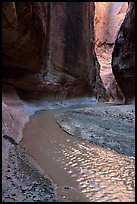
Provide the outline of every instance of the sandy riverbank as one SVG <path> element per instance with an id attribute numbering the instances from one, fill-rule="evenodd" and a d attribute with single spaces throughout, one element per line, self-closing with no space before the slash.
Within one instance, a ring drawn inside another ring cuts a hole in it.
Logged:
<path id="1" fill-rule="evenodd" d="M 42 171 L 41 166 L 39 166 L 36 160 L 33 160 L 33 158 L 19 146 L 19 143 L 22 138 L 22 133 L 24 126 L 29 120 L 30 115 L 34 114 L 34 112 L 42 109 L 44 110 L 45 106 L 37 106 L 37 104 L 29 104 L 25 103 L 19 99 L 14 91 L 9 88 L 10 93 L 3 94 L 2 109 L 2 121 L 3 125 L 2 134 L 3 138 L 2 139 L 2 198 L 3 202 L 17 202 L 44 201 L 49 202 L 55 200 L 56 194 L 53 183 L 50 177 L 47 176 L 46 172 Z M 57 119 L 61 126 L 69 133 L 73 135 L 73 132 L 75 132 L 75 136 L 88 140 L 90 139 L 89 135 L 89 131 L 91 124 L 90 119 L 90 115 L 94 122 L 96 133 L 101 135 L 103 138 L 100 125 L 105 124 L 101 122 L 107 113 L 108 126 L 110 121 L 112 122 L 110 125 L 112 130 L 113 125 L 113 119 L 115 119 L 114 123 L 116 126 L 116 122 L 120 121 L 121 127 L 125 127 L 126 139 L 128 147 L 126 153 L 130 155 L 134 154 L 134 133 L 135 111 L 135 105 L 127 105 L 115 106 L 105 105 L 98 104 L 95 108 L 95 106 L 87 108 L 80 108 L 76 110 L 68 109 L 59 111 L 57 115 Z M 129 134 L 126 124 L 128 124 L 128 127 L 132 129 Z M 101 119 L 100 124 L 98 118 L 98 114 L 102 116 L 100 118 Z M 54 112 L 54 105 L 57 109 L 58 105 L 57 103 L 57 108 L 54 104 L 51 111 Z M 125 145 L 125 143 L 122 139 L 120 144 Z M 66 121 L 66 123 L 63 122 L 63 117 Z M 48 110 L 49 104 L 46 107 Z M 130 138 L 127 137 L 131 134 Z M 120 132 L 121 136 L 123 134 Z M 119 142 L 119 139 L 116 140 Z M 119 131 L 123 131 L 122 129 Z"/>
<path id="2" fill-rule="evenodd" d="M 44 171 L 51 177 L 56 187 L 55 188 L 57 195 L 57 200 L 74 202 L 78 201 L 93 202 L 113 202 L 117 201 L 121 202 L 134 201 L 134 167 L 135 169 L 134 158 L 103 147 L 99 144 L 94 144 L 88 141 L 90 137 L 91 132 L 89 128 L 91 128 L 91 117 L 94 125 L 94 131 L 100 140 L 101 142 L 105 137 L 104 144 L 111 145 L 115 148 L 121 146 L 122 148 L 125 144 L 121 138 L 124 134 L 129 134 L 128 130 L 129 126 L 128 121 L 125 122 L 125 117 L 129 120 L 130 126 L 134 121 L 133 111 L 130 107 L 106 105 L 104 104 L 99 104 L 99 105 L 87 108 L 68 109 L 67 110 L 38 111 L 31 117 L 29 123 L 26 124 L 23 133 L 23 138 L 20 144 L 39 164 Z M 80 131 L 75 131 L 75 137 L 69 134 L 61 128 L 56 121 L 56 119 L 59 115 L 67 117 L 63 120 L 68 129 L 72 124 L 70 131 L 75 130 L 74 126 L 78 127 L 82 127 L 82 133 L 80 138 Z M 116 139 L 117 143 L 113 141 L 109 140 L 109 135 L 104 131 L 102 136 L 102 127 L 99 125 L 103 125 L 108 128 L 114 133 L 120 133 L 118 138 L 118 134 Z M 134 130 L 130 130 L 130 134 L 134 137 Z M 72 116 L 68 120 L 66 113 Z M 128 148 L 127 153 L 134 153 Z M 132 115 L 129 116 L 129 110 L 131 110 Z M 124 122 L 120 119 L 124 117 Z M 84 134 L 84 140 L 81 139 Z M 111 113 L 108 109 L 112 109 Z M 103 114 L 103 113 L 105 113 L 105 118 Z M 134 143 L 134 138 L 132 142 Z"/>
<path id="3" fill-rule="evenodd" d="M 83 108 L 82 108 L 75 110 L 70 110 L 66 111 L 62 114 L 60 114 L 56 115 L 57 121 L 61 128 L 62 128 L 68 133 L 77 137 L 84 139 L 101 146 L 111 148 L 111 149 L 129 156 L 135 156 L 135 107 L 133 104 L 129 105 L 114 105 L 116 104 L 108 105 L 103 104 L 95 107 Z"/>

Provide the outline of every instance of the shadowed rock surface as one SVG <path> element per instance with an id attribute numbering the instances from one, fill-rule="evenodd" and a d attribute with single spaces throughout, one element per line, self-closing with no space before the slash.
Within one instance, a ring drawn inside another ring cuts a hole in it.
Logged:
<path id="1" fill-rule="evenodd" d="M 125 97 L 126 101 L 128 101 L 132 100 L 135 96 L 135 4 L 134 2 L 130 2 L 129 5 L 128 13 L 126 15 L 124 22 L 123 22 L 117 37 L 114 48 L 112 56 L 112 70 L 116 80 Z"/>
<path id="2" fill-rule="evenodd" d="M 115 156 L 111 150 L 101 148 L 83 141 L 76 137 L 71 137 L 72 145 L 69 144 L 70 135 L 64 135 L 65 132 L 58 126 L 54 117 L 54 113 L 40 113 L 36 114 L 36 118 L 40 123 L 37 122 L 31 130 L 35 133 L 28 136 L 27 140 L 36 155 L 36 161 L 22 148 L 20 142 L 23 136 L 22 132 L 25 124 L 29 119 L 30 115 L 39 110 L 45 110 L 50 109 L 80 107 L 86 103 L 92 105 L 96 103 L 96 96 L 104 96 L 105 90 L 100 77 L 100 66 L 97 60 L 94 49 L 94 27 L 93 23 L 94 13 L 94 2 L 2 2 L 2 29 L 3 81 L 7 85 L 3 84 L 2 101 L 2 202 L 32 202 L 73 201 L 77 201 L 82 199 L 93 201 L 134 201 L 134 159 L 124 155 L 119 155 Z M 95 118 L 95 122 L 102 131 L 102 124 L 107 126 L 102 117 L 98 117 L 98 112 L 91 119 Z M 54 173 L 59 182 L 65 181 L 64 185 L 56 185 L 52 182 L 51 171 Z M 77 188 L 72 188 L 70 181 L 74 182 L 77 174 L 80 192 Z M 62 174 L 62 165 L 68 171 L 65 178 Z M 128 123 L 124 123 L 123 129 L 119 126 L 121 131 L 127 128 L 126 125 L 134 132 Z M 39 148 L 40 136 L 46 143 L 42 142 L 42 149 Z M 80 129 L 76 127 L 75 135 L 80 136 Z M 51 168 L 57 164 L 60 177 L 59 177 L 55 168 Z M 110 125 L 113 130 L 112 123 L 116 123 L 112 117 L 107 117 L 112 120 Z M 43 162 L 45 170 L 43 171 L 42 165 L 38 162 Z M 81 160 L 77 162 L 81 165 L 76 165 L 77 157 Z M 23 100 L 20 99 L 16 91 L 22 96 Z M 123 139 L 119 142 L 126 144 L 121 133 Z M 134 140 L 131 148 L 134 152 Z M 117 117 L 122 125 L 120 116 Z M 54 139 L 57 137 L 58 145 Z M 120 140 L 116 136 L 116 142 Z M 53 136 L 53 141 L 51 141 L 51 136 Z M 107 173 L 107 178 L 103 175 Z M 66 168 L 69 164 L 70 169 Z M 68 201 L 66 198 L 69 193 Z M 43 130 L 43 134 L 39 133 Z M 90 168 L 88 172 L 86 168 Z M 89 189 L 89 181 L 91 185 Z M 87 127 L 84 121 L 83 124 Z M 104 156 L 101 155 L 104 151 Z M 69 178 L 68 174 L 72 175 Z M 45 138 L 45 131 L 47 135 Z M 100 165 L 102 169 L 100 172 Z M 35 144 L 37 149 L 34 148 Z"/>
<path id="3" fill-rule="evenodd" d="M 12 87 L 7 87 L 6 85 L 3 95 L 3 120 L 2 159 L 2 170 L 3 194 L 2 198 L 4 202 L 17 201 L 28 201 L 43 201 L 47 202 L 56 200 L 67 201 L 77 201 L 82 199 L 90 201 L 134 201 L 134 159 L 124 155 L 118 154 L 110 150 L 91 144 L 76 137 L 71 137 L 64 132 L 57 124 L 54 115 L 57 111 L 41 111 L 30 118 L 35 122 L 32 127 L 30 123 L 25 124 L 28 128 L 28 135 L 25 134 L 20 144 L 14 146 L 21 140 L 24 123 L 28 121 L 28 116 L 37 110 L 44 109 L 49 109 L 49 105 L 41 107 L 37 104 L 28 104 L 20 100 Z M 74 130 L 76 136 L 84 138 L 88 140 L 89 133 L 93 133 L 96 140 L 96 135 L 98 136 L 98 140 L 101 138 L 107 138 L 107 133 L 112 131 L 116 132 L 113 125 L 119 124 L 116 129 L 120 129 L 120 135 L 114 135 L 117 139 L 112 141 L 113 146 L 118 146 L 117 142 L 123 146 L 124 142 L 122 133 L 123 134 L 127 132 L 126 136 L 129 135 L 128 126 L 133 133 L 132 124 L 134 124 L 134 105 L 127 105 L 125 106 L 104 106 L 92 107 L 75 111 L 68 110 L 64 121 L 68 128 L 71 122 L 71 129 Z M 133 141 L 133 146 L 130 147 L 134 152 L 134 141 L 131 136 L 128 140 L 126 146 L 127 150 L 131 151 L 129 147 Z M 59 181 L 58 185 L 52 185 L 51 179 L 48 178 L 47 175 L 52 176 Z M 32 157 L 28 157 L 29 151 L 34 153 L 36 161 L 33 161 Z M 26 153 L 20 146 L 23 145 L 27 151 Z M 78 187 L 74 185 L 77 177 Z M 125 121 L 125 125 L 121 127 L 122 121 Z M 106 129 L 103 126 L 109 127 L 110 122 L 110 130 Z M 104 130 L 104 136 L 101 134 Z M 92 132 L 88 131 L 92 128 Z M 41 168 L 44 170 L 41 173 Z M 106 144 L 108 141 L 104 140 Z M 81 133 L 81 128 L 83 129 Z"/>
<path id="4" fill-rule="evenodd" d="M 19 145 L 22 138 L 22 132 L 24 125 L 28 120 L 30 115 L 35 111 L 33 110 L 29 110 L 24 102 L 20 99 L 16 93 L 15 89 L 11 86 L 3 85 L 2 99 L 2 202 L 32 202 L 41 201 L 46 202 L 55 201 L 55 195 L 54 188 L 52 182 L 42 170 L 39 166 L 37 162 L 30 157 Z"/>
<path id="5" fill-rule="evenodd" d="M 55 96 L 58 93 L 67 97 L 74 96 L 88 96 L 93 94 L 95 86 L 98 87 L 98 91 L 104 94 L 105 90 L 99 76 L 98 67 L 96 70 L 96 61 L 97 61 L 94 50 L 94 25 L 93 21 L 94 15 L 94 2 L 43 2 L 3 2 L 2 11 L 2 24 L 3 28 L 2 33 L 3 37 L 2 41 L 3 49 L 3 81 L 11 84 L 20 89 L 46 91 L 46 95 L 50 94 Z"/>

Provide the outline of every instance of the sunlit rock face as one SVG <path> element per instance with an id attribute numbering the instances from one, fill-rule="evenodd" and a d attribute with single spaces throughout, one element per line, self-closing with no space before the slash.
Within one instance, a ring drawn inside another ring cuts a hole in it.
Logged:
<path id="1" fill-rule="evenodd" d="M 101 66 L 100 73 L 101 78 L 106 89 L 106 100 L 114 100 L 112 101 L 122 100 L 122 102 L 124 98 L 122 93 L 118 86 L 118 85 L 112 72 L 112 68 L 111 64 L 112 58 L 112 53 L 117 34 L 124 19 L 128 8 L 128 2 L 95 2 L 95 16 L 94 20 L 95 34 L 95 42 L 96 54 L 98 59 Z"/>
<path id="2" fill-rule="evenodd" d="M 97 61 L 94 50 L 94 3 L 84 2 L 33 2 L 35 3 L 28 2 L 4 2 L 2 6 L 2 25 L 3 27 L 2 31 L 3 36 L 2 40 L 3 46 L 3 81 L 11 84 L 20 89 L 35 90 L 39 91 L 43 90 L 55 95 L 58 93 L 65 93 L 67 97 L 72 96 L 92 95 L 96 86 L 99 92 L 105 92 L 101 81 L 98 75 L 98 69 L 96 69 L 96 61 Z"/>
<path id="3" fill-rule="evenodd" d="M 100 46 L 105 43 L 110 44 L 111 44 L 115 43 L 116 37 L 119 29 L 125 17 L 126 12 L 128 7 L 128 3 L 126 2 L 95 2 L 95 16 L 94 20 L 95 28 L 95 41 L 97 46 Z"/>
<path id="4" fill-rule="evenodd" d="M 114 44 L 117 36 L 117 34 L 124 19 L 128 8 L 128 2 L 111 2 L 110 13 L 109 24 L 106 41 L 107 44 Z"/>
<path id="5" fill-rule="evenodd" d="M 106 39 L 106 35 L 108 28 L 109 20 L 110 10 L 111 2 L 95 2 L 95 15 L 94 19 L 95 31 L 95 42 L 97 46 L 100 46 L 105 43 Z"/>
<path id="6" fill-rule="evenodd" d="M 112 57 L 112 67 L 113 73 L 117 82 L 125 97 L 126 101 L 131 101 L 135 96 L 135 6 L 134 2 L 130 2 L 128 12 L 122 25 L 118 34 L 117 38 L 113 52 Z"/>

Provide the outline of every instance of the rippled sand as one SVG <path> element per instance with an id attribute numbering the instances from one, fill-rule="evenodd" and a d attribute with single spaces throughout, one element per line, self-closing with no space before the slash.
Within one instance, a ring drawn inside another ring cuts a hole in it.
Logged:
<path id="1" fill-rule="evenodd" d="M 64 111 L 62 114 L 58 114 L 56 115 L 56 119 L 59 125 L 68 133 L 75 136 L 80 138 L 85 139 L 100 146 L 111 148 L 111 149 L 129 156 L 135 156 L 135 110 L 134 105 L 126 106 L 128 105 L 119 105 L 103 106 L 102 104 L 102 106 L 86 108 L 81 109 Z"/>
<path id="2" fill-rule="evenodd" d="M 59 111 L 53 112 L 41 111 L 31 116 L 30 122 L 26 124 L 24 131 L 24 135 L 20 145 L 26 149 L 29 154 L 33 157 L 52 179 L 56 186 L 57 196 L 59 201 L 84 201 L 103 202 L 107 201 L 112 202 L 118 201 L 119 202 L 133 202 L 135 197 L 134 192 L 134 187 L 135 165 L 134 158 L 119 154 L 106 148 L 100 147 L 90 143 L 87 141 L 83 141 L 79 138 L 75 137 L 69 135 L 60 128 L 57 124 L 54 115 Z"/>

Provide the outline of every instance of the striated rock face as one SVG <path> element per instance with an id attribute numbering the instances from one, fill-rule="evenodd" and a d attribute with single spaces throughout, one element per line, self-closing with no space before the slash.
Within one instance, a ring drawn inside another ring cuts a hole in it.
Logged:
<path id="1" fill-rule="evenodd" d="M 95 42 L 97 46 L 100 46 L 105 43 L 106 39 L 106 35 L 108 28 L 109 20 L 110 10 L 111 2 L 95 2 L 95 15 L 94 19 L 95 31 Z"/>
<path id="2" fill-rule="evenodd" d="M 128 3 L 126 2 L 95 2 L 95 16 L 94 20 L 95 28 L 95 41 L 97 46 L 100 46 L 105 43 L 110 44 L 114 44 L 115 42 L 118 31 L 125 17 L 126 12 L 128 7 Z"/>
<path id="3" fill-rule="evenodd" d="M 124 19 L 128 8 L 128 2 L 111 2 L 110 12 L 109 23 L 107 34 L 106 43 L 109 44 L 114 44 L 117 36 L 117 34 Z"/>
<path id="4" fill-rule="evenodd" d="M 126 101 L 129 101 L 135 97 L 135 6 L 134 2 L 130 2 L 128 12 L 122 25 L 118 34 L 116 42 L 114 48 L 112 56 L 112 70 L 116 80 L 125 97 Z"/>
<path id="5" fill-rule="evenodd" d="M 84 2 L 27 2 L 15 2 L 3 2 L 2 9 L 2 23 L 3 28 L 2 31 L 3 39 L 2 37 L 3 49 L 3 81 L 12 84 L 17 88 L 29 90 L 46 91 L 55 95 L 59 92 L 63 94 L 65 93 L 67 97 L 71 96 L 88 95 L 93 94 L 95 86 L 100 92 L 104 93 L 104 89 L 101 81 L 98 75 L 98 70 L 96 70 L 96 60 L 94 49 L 94 25 L 93 21 L 94 15 L 94 3 Z"/>
<path id="6" fill-rule="evenodd" d="M 128 2 L 95 2 L 95 16 L 94 20 L 95 32 L 95 42 L 96 54 L 98 59 L 101 66 L 100 71 L 100 75 L 104 85 L 106 89 L 106 100 L 113 100 L 115 101 L 120 100 L 122 103 L 123 97 L 123 95 L 120 90 L 118 86 L 114 76 L 112 72 L 112 68 L 111 64 L 112 58 L 112 53 L 117 34 L 124 19 L 127 11 L 128 6 Z"/>

